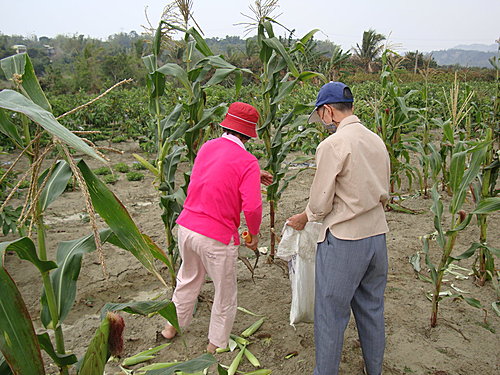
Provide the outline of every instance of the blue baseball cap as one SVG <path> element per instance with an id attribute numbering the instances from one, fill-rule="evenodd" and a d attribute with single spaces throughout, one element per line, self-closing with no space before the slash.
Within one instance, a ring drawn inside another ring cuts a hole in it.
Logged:
<path id="1" fill-rule="evenodd" d="M 336 103 L 346 103 L 344 102 L 353 103 L 353 97 L 350 88 L 342 82 L 334 82 L 332 81 L 322 86 L 317 96 L 316 107 L 309 117 L 308 123 L 314 123 L 318 122 L 321 123 L 321 119 L 317 112 L 318 108 L 325 104 Z"/>

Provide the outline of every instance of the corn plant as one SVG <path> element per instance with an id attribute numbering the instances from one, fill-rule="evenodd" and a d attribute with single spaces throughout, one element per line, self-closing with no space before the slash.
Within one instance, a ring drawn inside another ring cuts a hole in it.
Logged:
<path id="1" fill-rule="evenodd" d="M 457 139 L 464 139 L 463 135 L 459 135 L 464 131 L 464 127 L 463 123 L 472 107 L 470 105 L 474 92 L 469 92 L 465 98 L 461 99 L 460 94 L 460 85 L 457 76 L 455 72 L 455 79 L 448 96 L 444 91 L 445 104 L 444 104 L 446 120 L 434 119 L 434 123 L 442 129 L 443 135 L 440 145 L 440 153 L 442 161 L 442 190 L 450 190 L 449 186 L 450 180 L 450 172 L 448 168 L 448 164 L 453 157 Z"/>
<path id="2" fill-rule="evenodd" d="M 437 323 L 438 307 L 440 300 L 444 297 L 441 291 L 444 272 L 455 259 L 451 254 L 454 248 L 457 235 L 470 223 L 473 214 L 466 214 L 462 209 L 470 185 L 478 175 L 486 154 L 488 143 L 484 141 L 465 149 L 465 143 L 458 144 L 450 163 L 450 186 L 452 197 L 449 209 L 451 216 L 447 230 L 443 223 L 443 202 L 435 184 L 431 190 L 431 195 L 433 203 L 431 209 L 434 215 L 434 226 L 436 230 L 435 234 L 423 236 L 423 247 L 426 263 L 430 271 L 433 286 L 432 299 L 431 327 L 435 327 Z M 432 262 L 430 255 L 430 240 L 434 237 L 442 255 L 437 266 Z M 463 298 L 472 306 L 481 307 L 477 300 L 459 295 L 453 296 Z M 466 169 L 466 158 L 470 154 L 470 164 Z"/>
<path id="3" fill-rule="evenodd" d="M 182 28 L 176 25 L 161 21 L 154 35 L 153 53 L 142 58 L 148 70 L 149 110 L 155 121 L 156 127 L 156 159 L 153 165 L 138 155 L 133 156 L 154 174 L 160 197 L 160 205 L 163 209 L 162 218 L 164 224 L 167 244 L 167 254 L 171 268 L 171 277 L 172 287 L 176 284 L 175 269 L 179 255 L 176 240 L 173 234 L 176 219 L 180 213 L 185 197 L 190 174 L 184 174 L 184 184 L 180 187 L 176 186 L 175 176 L 177 168 L 183 157 L 187 158 L 190 164 L 193 164 L 198 150 L 210 134 L 208 130 L 210 124 L 228 109 L 224 103 L 211 108 L 206 108 L 207 95 L 205 91 L 207 87 L 218 84 L 229 76 L 234 75 L 237 96 L 242 85 L 242 73 L 251 71 L 238 68 L 228 63 L 220 56 L 214 55 L 197 29 L 193 27 L 188 29 Z M 171 62 L 160 66 L 161 41 L 165 31 L 180 31 L 184 33 L 185 52 L 183 66 Z M 166 78 L 174 79 L 184 89 L 185 97 L 181 98 L 170 113 L 166 114 L 161 101 L 162 97 L 168 95 L 165 91 Z M 194 64 L 195 50 L 202 55 L 199 61 Z"/>
<path id="4" fill-rule="evenodd" d="M 105 266 L 101 248 L 103 242 L 110 242 L 129 251 L 153 274 L 166 286 L 155 265 L 156 258 L 170 265 L 163 251 L 146 236 L 140 232 L 121 202 L 92 172 L 83 160 L 75 161 L 69 151 L 69 147 L 104 162 L 104 155 L 58 122 L 68 114 L 55 118 L 51 111 L 51 106 L 40 87 L 28 55 L 19 54 L 0 61 L 0 65 L 17 90 L 1 90 L 0 95 L 0 128 L 21 150 L 20 155 L 4 175 L 9 174 L 24 154 L 31 165 L 3 201 L 0 211 L 4 209 L 22 181 L 29 178 L 30 184 L 19 219 L 20 226 L 29 220 L 28 235 L 17 240 L 0 244 L 0 273 L 3 281 L 0 296 L 1 313 L 0 320 L 0 350 L 15 374 L 42 374 L 44 369 L 40 365 L 40 347 L 48 353 L 64 374 L 68 374 L 68 366 L 76 362 L 76 356 L 66 354 L 62 323 L 73 305 L 76 293 L 76 281 L 80 272 L 82 255 L 97 250 L 102 265 Z M 83 193 L 91 223 L 92 234 L 79 240 L 60 242 L 55 261 L 48 259 L 44 218 L 46 210 L 65 190 L 69 180 L 73 175 L 76 179 Z M 14 251 L 21 259 L 30 261 L 40 272 L 43 285 L 41 296 L 41 320 L 45 328 L 53 330 L 56 344 L 55 349 L 47 335 L 35 337 L 31 321 L 23 301 L 3 262 L 4 251 Z M 44 171 L 41 166 L 51 151 L 56 151 L 60 159 L 54 162 Z M 96 223 L 95 210 L 111 228 L 99 231 Z M 14 113 L 21 119 L 17 123 L 11 119 L 10 113 Z M 46 144 L 42 144 L 41 140 L 45 136 L 51 140 Z M 36 232 L 36 245 L 31 239 L 33 232 Z"/>
<path id="5" fill-rule="evenodd" d="M 398 81 L 397 74 L 398 67 L 402 60 L 393 52 L 386 48 L 382 55 L 382 70 L 380 78 L 381 82 L 382 92 L 380 97 L 372 103 L 375 116 L 375 121 L 372 130 L 378 134 L 384 142 L 389 154 L 391 167 L 390 180 L 390 186 L 391 194 L 395 194 L 396 190 L 396 184 L 399 188 L 401 184 L 401 174 L 405 173 L 411 186 L 413 178 L 415 174 L 414 168 L 410 165 L 410 159 L 409 152 L 412 148 L 410 145 L 410 138 L 405 137 L 405 133 L 409 131 L 416 123 L 418 118 L 418 110 L 414 108 L 410 107 L 406 104 L 409 99 L 416 91 L 411 90 L 405 94 L 402 89 Z M 392 203 L 391 201 L 391 208 L 397 208 Z"/>
<path id="6" fill-rule="evenodd" d="M 492 129 L 488 129 L 485 140 L 488 143 L 487 150 L 483 163 L 481 172 L 471 185 L 471 191 L 473 199 L 476 204 L 476 209 L 471 213 L 476 214 L 478 227 L 480 231 L 479 242 L 474 242 L 467 251 L 461 255 L 456 259 L 466 259 L 476 254 L 476 258 L 473 266 L 473 270 L 479 285 L 483 286 L 487 280 L 492 280 L 495 276 L 495 267 L 494 258 L 500 256 L 500 250 L 491 246 L 488 242 L 488 215 L 495 211 L 500 210 L 500 197 L 498 197 L 499 191 L 496 187 L 499 171 L 500 170 L 499 151 L 494 151 L 492 144 Z"/>
<path id="7" fill-rule="evenodd" d="M 263 67 L 260 77 L 260 103 L 256 103 L 260 110 L 261 118 L 258 130 L 259 137 L 263 140 L 268 161 L 265 167 L 273 176 L 273 183 L 267 187 L 267 199 L 269 203 L 270 221 L 270 259 L 274 258 L 275 250 L 275 214 L 278 202 L 282 193 L 289 183 L 297 175 L 285 177 L 288 167 L 283 163 L 293 144 L 301 138 L 306 137 L 312 132 L 317 132 L 316 128 L 310 128 L 305 131 L 298 131 L 299 127 L 307 122 L 304 117 L 296 117 L 311 108 L 303 104 L 298 104 L 287 114 L 281 117 L 279 113 L 279 104 L 292 93 L 295 87 L 303 82 L 316 78 L 326 81 L 322 74 L 308 71 L 300 72 L 292 58 L 292 54 L 305 52 L 304 47 L 318 30 L 313 30 L 297 41 L 292 48 L 286 48 L 275 35 L 272 24 L 279 24 L 268 15 L 275 8 L 271 5 L 257 1 L 256 8 L 251 8 L 254 12 L 254 23 L 249 25 L 257 28 L 257 41 L 260 51 L 259 57 Z"/>
<path id="8" fill-rule="evenodd" d="M 438 155 L 434 146 L 431 142 L 430 129 L 430 120 L 429 115 L 431 104 L 431 100 L 429 90 L 429 78 L 432 71 L 430 68 L 431 57 L 430 59 L 424 60 L 424 68 L 419 71 L 424 80 L 424 86 L 420 91 L 421 99 L 425 105 L 423 109 L 419 111 L 418 116 L 421 123 L 421 139 L 414 138 L 410 140 L 418 156 L 421 168 L 421 172 L 416 170 L 419 179 L 420 191 L 425 198 L 429 197 L 428 191 L 429 187 L 429 178 L 432 174 L 435 179 L 440 171 L 436 171 L 436 160 L 439 155 Z"/>

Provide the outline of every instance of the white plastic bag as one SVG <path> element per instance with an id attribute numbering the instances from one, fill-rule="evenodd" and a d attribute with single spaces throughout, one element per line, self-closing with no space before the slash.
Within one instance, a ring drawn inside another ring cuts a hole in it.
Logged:
<path id="1" fill-rule="evenodd" d="M 308 222 L 303 231 L 298 231 L 286 225 L 283 229 L 282 234 L 282 238 L 278 246 L 277 256 L 288 261 L 290 283 L 291 281 L 292 299 L 290 314 L 290 323 L 293 327 L 295 323 L 304 322 L 313 322 L 314 318 L 315 267 L 315 257 L 317 241 L 321 227 L 321 223 Z"/>

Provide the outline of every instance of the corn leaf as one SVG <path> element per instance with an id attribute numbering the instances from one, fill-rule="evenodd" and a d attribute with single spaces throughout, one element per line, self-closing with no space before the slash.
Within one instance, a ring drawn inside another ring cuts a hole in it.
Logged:
<path id="1" fill-rule="evenodd" d="M 479 203 L 476 208 L 472 213 L 473 214 L 488 214 L 500 210 L 500 197 L 488 197 L 479 202 Z"/>
<path id="2" fill-rule="evenodd" d="M 15 124 L 11 121 L 9 117 L 3 109 L 0 109 L 0 132 L 1 132 L 12 140 L 18 147 L 22 148 L 23 142 L 18 132 Z"/>
<path id="3" fill-rule="evenodd" d="M 3 355 L 11 370 L 14 374 L 33 375 L 40 375 L 45 374 L 44 366 L 39 345 L 30 316 L 20 293 L 11 277 L 2 265 L 0 267 L 0 283 L 1 287 L 0 298 L 0 351 Z"/>
<path id="4" fill-rule="evenodd" d="M 66 241 L 59 242 L 56 258 L 58 268 L 50 274 L 50 279 L 55 295 L 58 317 L 59 322 L 63 322 L 66 317 L 73 306 L 75 300 L 77 288 L 77 281 L 79 276 L 83 255 L 92 252 L 96 250 L 94 235 L 91 234 L 76 240 Z M 42 304 L 41 320 L 45 327 L 48 327 L 52 320 L 44 291 L 41 298 Z M 105 243 L 113 233 L 109 228 L 100 232 L 101 243 Z"/>
<path id="5" fill-rule="evenodd" d="M 51 261 L 47 261 L 41 260 L 38 256 L 35 245 L 31 239 L 27 237 L 25 237 L 9 242 L 4 242 L 0 243 L 0 267 L 3 267 L 3 253 L 7 251 L 12 251 L 16 252 L 20 259 L 27 260 L 37 267 L 41 273 L 49 271 L 57 267 L 56 263 Z"/>
<path id="6" fill-rule="evenodd" d="M 437 190 L 437 183 L 431 188 L 431 195 L 433 203 L 430 210 L 434 213 L 434 226 L 437 231 L 437 241 L 440 247 L 444 248 L 445 241 L 445 237 L 443 231 L 442 225 L 441 223 L 443 211 L 443 204 L 440 196 Z"/>
<path id="7" fill-rule="evenodd" d="M 454 214 L 458 212 L 464 203 L 469 186 L 479 173 L 486 154 L 487 143 L 483 142 L 474 148 L 469 166 L 467 170 L 463 173 L 463 177 L 457 190 L 453 195 L 452 201 L 450 205 L 450 212 Z"/>
<path id="8" fill-rule="evenodd" d="M 172 63 L 168 63 L 155 70 L 158 72 L 168 76 L 171 76 L 178 79 L 179 81 L 186 89 L 192 96 L 193 94 L 193 90 L 186 71 L 176 64 Z"/>
<path id="9" fill-rule="evenodd" d="M 139 163 L 145 167 L 151 172 L 152 172 L 154 176 L 158 177 L 159 173 L 157 168 L 155 167 L 145 159 L 141 156 L 137 154 L 133 153 L 132 155 L 134 156 Z"/>
<path id="10" fill-rule="evenodd" d="M 438 276 L 437 277 L 437 272 L 436 267 L 432 262 L 430 258 L 429 251 L 429 237 L 426 235 L 425 237 L 424 235 L 422 239 L 423 243 L 423 250 L 425 254 L 425 260 L 426 264 L 430 270 L 432 284 L 436 285 Z"/>
<path id="11" fill-rule="evenodd" d="M 176 128 L 175 124 L 176 125 L 182 113 L 183 105 L 181 104 L 177 104 L 169 115 L 168 115 L 163 119 L 162 119 L 160 123 L 161 127 L 161 135 L 164 140 L 172 134 L 172 130 Z M 174 140 L 176 139 L 172 139 L 172 141 Z"/>
<path id="12" fill-rule="evenodd" d="M 71 168 L 67 162 L 63 160 L 59 160 L 52 168 L 51 174 L 40 196 L 39 202 L 41 207 L 42 212 L 65 191 L 69 180 L 71 178 L 72 174 Z M 43 182 L 50 169 L 46 169 L 39 178 L 39 183 Z"/>
<path id="13" fill-rule="evenodd" d="M 485 246 L 479 243 L 473 243 L 466 251 L 461 254 L 457 256 L 453 256 L 451 257 L 455 260 L 460 260 L 469 258 L 473 255 L 474 255 L 476 251 L 480 248 L 484 247 Z"/>
<path id="14" fill-rule="evenodd" d="M 161 369 L 150 370 L 146 372 L 146 375 L 171 375 L 177 372 L 181 371 L 190 374 L 200 371 L 202 371 L 208 368 L 217 363 L 217 361 L 213 355 L 206 353 L 194 359 L 181 363 L 172 366 L 167 368 Z"/>
<path id="15" fill-rule="evenodd" d="M 0 351 L 0 374 L 5 375 L 12 375 L 12 372 L 4 357 L 2 353 Z"/>
<path id="16" fill-rule="evenodd" d="M 2 90 L 0 93 L 0 108 L 24 114 L 47 131 L 52 135 L 60 139 L 65 143 L 76 150 L 94 158 L 105 163 L 105 160 L 98 155 L 93 148 L 92 148 L 80 138 L 59 123 L 55 118 L 52 113 L 46 110 L 16 91 L 10 90 Z"/>
<path id="17" fill-rule="evenodd" d="M 0 62 L 1 67 L 4 71 L 7 79 L 12 80 L 15 75 L 18 75 L 18 78 L 13 80 L 19 82 L 22 89 L 31 100 L 39 106 L 48 111 L 51 112 L 52 110 L 51 106 L 46 97 L 36 77 L 34 69 L 30 59 L 27 53 L 21 53 L 2 59 Z"/>
<path id="18" fill-rule="evenodd" d="M 473 215 L 472 214 L 468 214 L 464 220 L 454 227 L 454 228 L 447 231 L 445 232 L 446 236 L 448 236 L 455 232 L 458 232 L 466 228 L 469 224 L 471 220 Z"/>
<path id="19" fill-rule="evenodd" d="M 492 302 L 492 304 L 491 304 L 493 309 L 499 318 L 500 316 L 500 302 L 496 301 L 497 302 Z"/>
<path id="20" fill-rule="evenodd" d="M 37 335 L 38 340 L 41 347 L 51 358 L 59 367 L 71 365 L 78 361 L 77 357 L 73 354 L 69 354 L 61 355 L 57 353 L 53 346 L 48 333 L 47 332 Z M 1 370 L 0 374 L 2 374 Z"/>
<path id="21" fill-rule="evenodd" d="M 78 164 L 87 185 L 94 207 L 101 217 L 107 224 L 114 233 L 124 248 L 131 252 L 141 263 L 150 272 L 154 275 L 166 286 L 166 283 L 157 270 L 154 261 L 155 258 L 154 253 L 161 253 L 162 251 L 156 244 L 147 240 L 140 232 L 127 210 L 114 194 L 108 188 L 104 183 L 97 178 L 84 161 L 80 161 Z M 172 269 L 171 265 L 167 264 L 168 268 Z"/>
<path id="22" fill-rule="evenodd" d="M 79 375 L 102 375 L 104 372 L 105 365 L 109 357 L 108 350 L 108 343 L 110 328 L 109 319 L 105 318 L 101 323 L 100 327 L 97 330 L 86 352 L 80 368 Z"/>
<path id="23" fill-rule="evenodd" d="M 213 53 L 206 42 L 202 35 L 193 27 L 192 27 L 186 31 L 186 34 L 191 35 L 194 39 L 196 42 L 196 49 L 201 52 L 204 56 L 208 56 L 213 55 Z"/>
<path id="24" fill-rule="evenodd" d="M 299 77 L 300 73 L 297 68 L 290 55 L 285 49 L 285 48 L 281 42 L 275 37 L 271 37 L 263 40 L 264 43 L 271 48 L 281 55 L 286 62 L 287 66 L 291 73 L 294 77 Z"/>
<path id="25" fill-rule="evenodd" d="M 108 303 L 101 309 L 101 320 L 108 311 L 124 311 L 131 314 L 137 314 L 145 316 L 157 312 L 174 326 L 177 331 L 180 332 L 175 306 L 172 301 L 136 301 L 138 302 L 118 303 Z"/>
<path id="26" fill-rule="evenodd" d="M 154 363 L 141 368 L 136 370 L 134 370 L 134 374 L 140 375 L 144 375 L 148 370 L 153 370 L 167 368 L 172 366 L 178 364 L 178 362 L 169 362 L 165 363 Z"/>
<path id="27" fill-rule="evenodd" d="M 463 175 L 465 171 L 465 160 L 467 152 L 465 150 L 460 152 L 455 152 L 452 157 L 450 167 L 450 186 L 453 193 L 455 193 L 458 191 Z"/>

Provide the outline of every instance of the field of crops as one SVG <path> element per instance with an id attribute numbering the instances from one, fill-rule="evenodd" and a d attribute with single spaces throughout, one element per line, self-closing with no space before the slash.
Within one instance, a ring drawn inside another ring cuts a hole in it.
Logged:
<path id="1" fill-rule="evenodd" d="M 1 67 L 13 88 L 0 91 L 0 199 L 0 223 L 4 237 L 0 245 L 0 374 L 130 374 L 204 373 L 233 374 L 310 374 L 314 365 L 313 324 L 300 323 L 294 328 L 288 324 L 291 297 L 287 264 L 276 256 L 276 246 L 286 218 L 304 209 L 314 172 L 314 150 L 326 134 L 322 128 L 306 124 L 318 89 L 328 79 L 320 72 L 303 70 L 301 57 L 314 32 L 288 46 L 273 35 L 273 22 L 263 17 L 258 25 L 259 73 L 238 67 L 213 53 L 195 28 L 183 30 L 187 47 L 183 61 L 161 62 L 163 23 L 157 29 L 150 54 L 143 57 L 147 87 L 129 87 L 125 80 L 98 97 L 89 94 L 61 95 L 42 91 L 28 54 L 18 54 L 1 60 Z M 500 64 L 496 57 L 495 81 L 470 81 L 461 71 L 444 79 L 437 70 L 423 68 L 412 82 L 403 83 L 402 57 L 386 49 L 380 59 L 380 71 L 371 75 L 376 80 L 350 82 L 355 98 L 355 114 L 384 141 L 391 159 L 391 199 L 387 207 L 389 275 L 386 297 L 387 344 L 384 374 L 497 374 L 500 300 L 498 261 L 500 242 L 499 152 Z M 214 356 L 204 353 L 213 286 L 208 279 L 199 298 L 193 324 L 178 338 L 167 344 L 157 333 L 168 319 L 175 327 L 178 319 L 170 299 L 179 264 L 175 221 L 181 210 L 196 153 L 205 141 L 221 134 L 218 125 L 230 102 L 237 100 L 253 104 L 260 110 L 259 139 L 247 148 L 259 158 L 261 166 L 275 177 L 265 191 L 265 211 L 260 242 L 266 253 L 253 269 L 254 255 L 242 248 L 238 270 L 239 306 L 232 349 Z M 354 322 L 349 323 L 340 373 L 362 374 L 363 362 Z M 264 318 L 257 331 L 244 335 L 245 328 Z"/>

